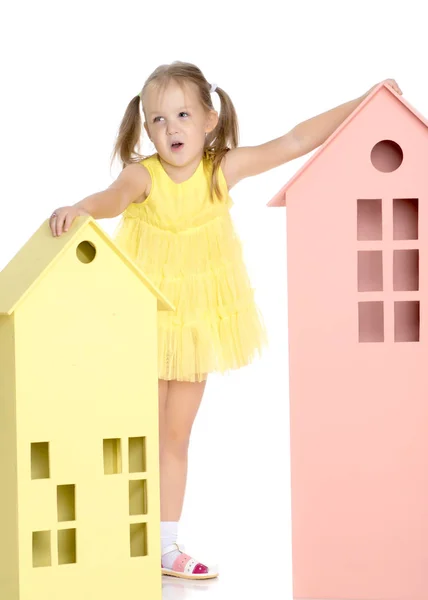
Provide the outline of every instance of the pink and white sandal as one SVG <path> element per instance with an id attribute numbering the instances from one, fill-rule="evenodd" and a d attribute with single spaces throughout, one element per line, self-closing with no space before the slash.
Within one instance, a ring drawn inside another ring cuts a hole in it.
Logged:
<path id="1" fill-rule="evenodd" d="M 162 575 L 166 575 L 186 579 L 207 579 L 216 578 L 218 575 L 218 569 L 208 567 L 198 562 L 184 552 L 184 546 L 173 544 L 164 549 L 162 556 L 174 550 L 179 550 L 180 553 L 175 560 L 172 566 L 172 569 L 166 569 L 161 562 L 162 570 Z"/>

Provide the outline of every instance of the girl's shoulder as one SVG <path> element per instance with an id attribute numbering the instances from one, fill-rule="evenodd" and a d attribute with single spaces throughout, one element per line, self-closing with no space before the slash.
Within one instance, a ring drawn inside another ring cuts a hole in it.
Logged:
<path id="1" fill-rule="evenodd" d="M 152 188 L 152 182 L 154 171 L 156 155 L 152 155 L 134 164 L 137 166 L 135 167 L 141 169 L 145 172 L 145 176 L 147 183 L 144 192 L 134 203 L 137 204 L 143 203 L 149 196 Z"/>
<path id="2" fill-rule="evenodd" d="M 222 158 L 218 165 L 217 176 L 219 180 L 220 185 L 222 185 L 227 189 L 228 193 L 235 184 L 232 177 L 230 177 L 228 170 L 228 156 L 231 151 L 229 150 Z M 207 174 L 211 177 L 214 169 L 214 156 L 207 154 L 204 157 L 204 163 Z"/>

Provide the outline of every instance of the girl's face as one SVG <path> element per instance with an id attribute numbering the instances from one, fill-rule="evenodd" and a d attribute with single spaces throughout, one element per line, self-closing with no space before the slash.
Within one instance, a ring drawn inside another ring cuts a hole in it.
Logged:
<path id="1" fill-rule="evenodd" d="M 168 163 L 178 166 L 185 166 L 197 158 L 201 158 L 204 146 L 206 133 L 211 132 L 215 127 L 218 121 L 218 115 L 216 111 L 206 112 L 200 101 L 196 85 L 192 83 L 186 83 L 182 88 L 176 81 L 171 81 L 163 91 L 159 90 L 156 85 L 149 85 L 143 96 L 143 104 L 146 121 L 144 126 L 159 155 Z"/>

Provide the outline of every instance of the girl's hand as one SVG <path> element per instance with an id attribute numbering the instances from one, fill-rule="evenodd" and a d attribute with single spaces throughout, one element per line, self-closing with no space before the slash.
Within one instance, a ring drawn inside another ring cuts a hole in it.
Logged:
<path id="1" fill-rule="evenodd" d="M 389 85 L 397 94 L 402 95 L 402 92 L 396 81 L 393 79 L 387 79 L 380 82 L 378 83 L 371 88 L 370 89 L 364 96 L 368 96 L 379 84 L 379 83 L 383 83 Z"/>
<path id="2" fill-rule="evenodd" d="M 67 206 L 56 209 L 52 214 L 49 222 L 50 228 L 54 237 L 59 236 L 64 232 L 68 231 L 69 227 L 70 227 L 77 216 L 84 215 L 90 215 L 85 209 L 77 206 Z"/>

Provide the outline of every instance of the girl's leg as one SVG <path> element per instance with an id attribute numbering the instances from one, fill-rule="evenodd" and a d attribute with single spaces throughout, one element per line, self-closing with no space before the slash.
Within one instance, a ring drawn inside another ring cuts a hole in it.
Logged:
<path id="1" fill-rule="evenodd" d="M 160 450 L 160 454 L 162 449 L 162 441 L 164 437 L 165 426 L 166 412 L 167 397 L 168 393 L 169 381 L 160 379 L 158 381 L 159 414 L 159 432 Z"/>
<path id="2" fill-rule="evenodd" d="M 213 573 L 205 566 L 185 554 L 181 553 L 175 545 L 177 540 L 178 524 L 182 512 L 187 475 L 188 457 L 188 450 L 191 432 L 203 395 L 207 380 L 198 383 L 169 381 L 164 428 L 162 433 L 160 477 L 161 481 L 161 507 L 162 559 L 163 573 L 188 578 L 210 578 L 218 575 Z"/>
<path id="3" fill-rule="evenodd" d="M 198 411 L 207 381 L 199 382 L 186 382 L 170 381 L 168 387 L 165 415 L 160 436 L 160 448 L 161 514 L 162 521 L 177 522 L 180 518 L 182 510 L 187 476 L 188 456 L 188 448 L 192 427 Z"/>
<path id="4" fill-rule="evenodd" d="M 161 467 L 161 459 L 166 429 L 166 411 L 169 381 L 160 379 L 158 381 L 159 416 L 159 464 Z M 177 537 L 175 529 L 177 528 L 175 523 L 164 523 L 161 516 L 161 533 L 162 547 L 175 542 Z M 159 473 L 163 473 L 161 469 Z"/>

